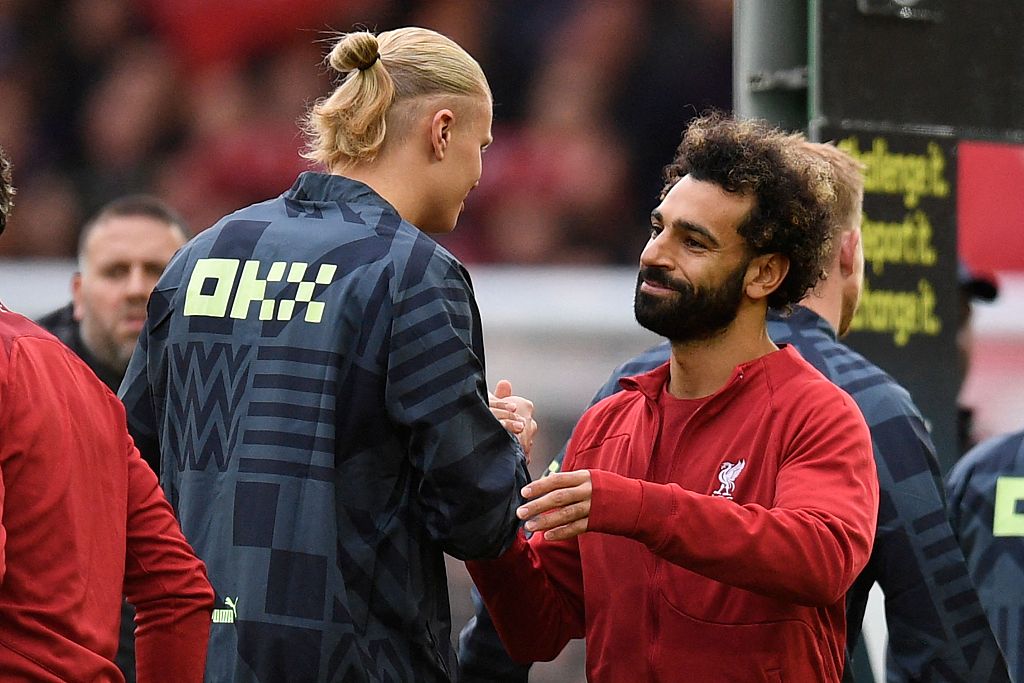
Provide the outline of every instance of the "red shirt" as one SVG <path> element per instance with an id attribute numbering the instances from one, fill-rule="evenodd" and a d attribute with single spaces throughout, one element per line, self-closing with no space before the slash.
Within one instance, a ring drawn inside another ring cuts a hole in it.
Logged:
<path id="1" fill-rule="evenodd" d="M 809 366 L 790 346 L 737 367 L 728 384 L 697 407 L 685 425 L 664 425 L 659 396 L 669 376 L 668 366 L 622 382 L 625 390 L 597 404 L 583 416 L 570 442 L 565 469 L 590 469 L 593 487 L 588 532 L 570 541 L 550 542 L 537 533 L 528 542 L 521 536 L 499 560 L 467 563 L 507 649 L 519 661 L 549 660 L 572 638 L 586 636 L 588 681 L 840 681 L 845 631 L 844 595 L 869 558 L 877 513 L 878 487 L 868 430 L 852 399 Z M 659 432 L 663 443 L 679 449 L 665 468 L 652 457 Z"/>
<path id="2" fill-rule="evenodd" d="M 202 681 L 213 596 L 203 565 L 186 542 L 149 466 L 142 461 L 127 432 L 122 404 L 69 349 L 34 323 L 0 306 L 0 553 L 0 677 L 4 680 L 61 681 L 124 681 L 113 660 L 117 648 L 122 593 L 137 607 L 137 681 Z"/>

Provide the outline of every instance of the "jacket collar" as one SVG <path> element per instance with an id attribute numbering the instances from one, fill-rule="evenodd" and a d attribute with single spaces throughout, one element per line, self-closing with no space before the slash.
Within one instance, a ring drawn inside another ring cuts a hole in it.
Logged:
<path id="1" fill-rule="evenodd" d="M 781 344 L 778 350 L 736 366 L 727 382 L 711 396 L 715 396 L 728 390 L 738 379 L 753 378 L 766 374 L 776 368 L 781 368 L 801 358 L 795 348 L 789 344 Z M 659 394 L 669 380 L 671 360 L 646 373 L 620 379 L 620 386 L 627 391 L 638 391 L 651 401 L 657 401 Z"/>
<path id="2" fill-rule="evenodd" d="M 772 323 L 778 323 L 803 330 L 813 328 L 827 336 L 833 342 L 838 340 L 836 330 L 822 317 L 814 311 L 801 305 L 794 305 L 791 314 L 787 315 L 771 309 L 767 315 L 767 322 Z"/>
<path id="3" fill-rule="evenodd" d="M 325 202 L 336 202 L 373 205 L 397 214 L 393 206 L 366 184 L 343 176 L 309 171 L 300 174 L 291 188 L 283 194 L 284 198 L 300 201 Z"/>

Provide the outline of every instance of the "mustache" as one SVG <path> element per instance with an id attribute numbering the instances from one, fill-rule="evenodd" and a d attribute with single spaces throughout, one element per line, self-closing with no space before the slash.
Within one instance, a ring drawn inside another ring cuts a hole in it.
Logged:
<path id="1" fill-rule="evenodd" d="M 641 267 L 639 271 L 638 280 L 641 282 L 645 281 L 681 292 L 687 292 L 692 290 L 692 286 L 687 283 L 676 281 L 670 278 L 664 269 L 653 267 Z"/>

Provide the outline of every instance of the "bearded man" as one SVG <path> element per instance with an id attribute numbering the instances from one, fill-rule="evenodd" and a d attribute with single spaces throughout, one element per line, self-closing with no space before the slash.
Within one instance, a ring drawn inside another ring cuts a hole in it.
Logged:
<path id="1" fill-rule="evenodd" d="M 712 115 L 693 122 L 666 174 L 667 190 L 652 216 L 651 238 L 642 254 L 635 304 L 636 320 L 669 340 L 670 360 L 647 374 L 623 380 L 623 390 L 592 407 L 581 419 L 570 442 L 562 471 L 526 486 L 519 514 L 532 538 L 521 537 L 495 561 L 467 563 L 507 649 L 522 662 L 553 659 L 571 638 L 587 637 L 587 680 L 841 680 L 845 645 L 845 594 L 869 559 L 877 514 L 878 485 L 867 427 L 852 400 L 799 356 L 791 345 L 776 346 L 766 332 L 766 313 L 798 303 L 819 281 L 832 251 L 833 192 L 828 164 L 805 153 L 802 139 L 759 123 Z"/>

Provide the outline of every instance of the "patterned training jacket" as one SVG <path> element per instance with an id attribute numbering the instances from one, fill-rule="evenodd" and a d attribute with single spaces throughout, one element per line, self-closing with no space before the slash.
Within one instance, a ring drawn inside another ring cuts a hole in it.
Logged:
<path id="1" fill-rule="evenodd" d="M 488 411 L 481 328 L 468 274 L 453 256 L 409 223 L 368 186 L 339 176 L 303 173 L 285 195 L 231 214 L 187 244 L 171 263 L 150 299 L 148 320 L 121 390 L 133 434 L 143 451 L 158 452 L 162 483 L 187 537 L 206 565 L 217 596 L 207 666 L 208 681 L 450 681 L 455 670 L 443 552 L 459 558 L 495 557 L 513 540 L 520 489 L 528 479 L 521 447 Z"/>
<path id="2" fill-rule="evenodd" d="M 947 480 L 950 503 L 950 517 L 967 559 L 971 577 L 978 588 L 979 596 L 1005 655 L 1013 681 L 1024 681 L 1024 593 L 1021 589 L 1021 578 L 1024 574 L 1024 430 L 989 439 L 969 451 L 949 473 Z"/>

